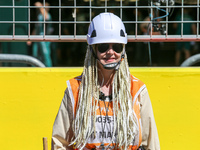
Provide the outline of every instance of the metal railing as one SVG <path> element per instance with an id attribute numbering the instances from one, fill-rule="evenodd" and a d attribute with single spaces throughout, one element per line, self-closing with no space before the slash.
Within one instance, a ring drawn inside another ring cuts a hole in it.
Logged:
<path id="1" fill-rule="evenodd" d="M 45 66 L 42 62 L 37 59 L 33 57 L 24 55 L 16 54 L 0 54 L 0 62 L 9 62 L 20 63 L 32 65 L 38 67 L 45 67 Z"/>
<path id="2" fill-rule="evenodd" d="M 200 54 L 196 54 L 192 56 L 185 60 L 181 65 L 181 67 L 187 67 L 192 66 L 200 62 Z"/>
<path id="3" fill-rule="evenodd" d="M 45 41 L 58 42 L 62 41 L 67 42 L 86 42 L 87 27 L 94 16 L 101 12 L 114 12 L 122 19 L 127 29 L 129 42 L 138 42 L 149 41 L 153 42 L 158 41 L 168 42 L 175 41 L 199 41 L 200 36 L 199 33 L 199 0 L 127 0 L 98 0 L 100 1 L 92 0 L 77 0 L 65 1 L 63 0 L 51 1 L 50 5 L 44 5 L 47 0 L 43 0 L 43 6 L 36 6 L 33 1 L 27 0 L 13 0 L 9 3 L 5 0 L 1 0 L 0 5 L 0 11 L 5 15 L 0 15 L 0 26 L 4 27 L 4 29 L 1 28 L 0 31 L 5 29 L 8 25 L 11 29 L 8 33 L 0 32 L 0 42 L 11 41 Z M 52 20 L 45 20 L 45 19 L 38 21 L 35 12 L 38 9 L 43 9 L 45 10 L 49 9 L 52 16 Z M 35 24 L 40 24 L 44 31 L 41 35 L 31 34 Z M 189 34 L 185 34 L 185 24 L 193 24 L 195 27 L 194 31 Z M 187 20 L 184 18 L 186 10 L 192 10 L 193 19 Z M 47 34 L 46 29 L 48 24 L 52 24 L 54 31 L 52 34 Z M 22 24 L 26 28 L 24 33 L 18 33 L 18 26 Z M 181 27 L 179 35 L 176 33 L 173 24 L 177 24 Z M 148 25 L 149 33 L 142 32 L 140 28 L 145 24 L 146 29 Z M 180 20 L 176 20 L 175 16 L 179 13 L 181 15 Z"/>

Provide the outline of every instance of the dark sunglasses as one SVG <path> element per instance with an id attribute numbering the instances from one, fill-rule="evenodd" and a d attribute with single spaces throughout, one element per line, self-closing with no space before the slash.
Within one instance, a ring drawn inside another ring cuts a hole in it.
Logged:
<path id="1" fill-rule="evenodd" d="M 101 53 L 102 53 L 106 52 L 109 48 L 109 44 L 108 43 L 104 43 L 102 44 L 97 44 L 97 50 Z M 112 45 L 112 48 L 115 52 L 120 53 L 123 51 L 123 44 L 116 43 Z"/>

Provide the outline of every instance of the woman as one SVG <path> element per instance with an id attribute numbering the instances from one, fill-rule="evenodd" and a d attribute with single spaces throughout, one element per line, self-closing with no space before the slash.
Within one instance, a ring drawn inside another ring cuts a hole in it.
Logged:
<path id="1" fill-rule="evenodd" d="M 138 79 L 130 75 L 125 50 L 125 44 L 127 44 L 127 36 L 124 25 L 120 18 L 111 13 L 101 13 L 93 19 L 89 27 L 87 38 L 88 46 L 82 75 L 67 81 L 67 88 L 54 124 L 53 131 L 53 137 L 52 148 L 58 150 L 73 149 L 131 149 L 135 150 L 142 147 L 149 150 L 156 150 L 160 149 L 157 131 L 150 100 L 145 84 Z"/>
<path id="2" fill-rule="evenodd" d="M 52 25 L 53 24 L 49 23 L 52 19 L 51 15 L 49 12 L 50 9 L 48 8 L 43 9 L 44 4 L 43 4 L 40 2 L 35 2 L 35 4 L 34 4 L 37 8 L 38 13 L 37 18 L 38 23 L 35 24 L 35 27 L 32 33 L 32 35 L 51 35 L 53 31 Z M 34 42 L 33 44 L 32 55 L 36 58 L 40 59 L 45 65 L 47 67 L 52 67 L 51 50 L 51 42 Z M 47 2 L 45 2 L 45 6 L 45 7 L 49 7 L 51 5 Z M 30 46 L 32 43 L 33 42 L 29 41 L 26 43 Z M 45 29 L 44 26 L 44 21 L 46 22 L 45 25 Z"/>

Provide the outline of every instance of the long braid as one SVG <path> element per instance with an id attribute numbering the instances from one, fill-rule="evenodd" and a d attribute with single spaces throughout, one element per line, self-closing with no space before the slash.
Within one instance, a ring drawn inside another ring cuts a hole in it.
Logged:
<path id="1" fill-rule="evenodd" d="M 83 149 L 87 143 L 88 138 L 94 133 L 94 138 L 96 135 L 96 129 L 95 125 L 96 121 L 96 111 L 98 106 L 99 96 L 99 92 L 100 88 L 98 82 L 98 77 L 97 62 L 92 53 L 90 46 L 88 46 L 86 56 L 84 63 L 84 67 L 82 77 L 82 81 L 79 88 L 79 99 L 77 107 L 76 114 L 75 118 L 73 122 L 73 129 L 75 138 L 70 144 L 76 143 L 76 148 Z M 137 123 L 136 118 L 133 114 L 133 106 L 132 97 L 130 91 L 130 72 L 128 66 L 127 57 L 125 53 L 125 58 L 121 63 L 118 71 L 115 73 L 112 88 L 113 106 L 114 122 L 113 133 L 111 142 L 116 143 L 120 148 L 127 149 L 129 145 L 131 145 L 137 132 L 138 132 L 138 127 Z M 117 137 L 115 142 L 114 140 L 115 136 L 117 131 Z"/>
<path id="2" fill-rule="evenodd" d="M 132 97 L 130 91 L 130 85 L 131 81 L 130 74 L 128 67 L 127 57 L 125 54 L 125 57 L 123 61 L 122 61 L 119 69 L 115 76 L 115 78 L 113 83 L 115 94 L 118 96 L 114 98 L 116 99 L 116 104 L 114 104 L 114 109 L 116 112 L 117 120 L 117 124 L 118 132 L 117 141 L 116 145 L 125 149 L 127 149 L 130 144 L 134 141 L 134 138 L 136 134 L 138 131 L 138 127 L 136 119 L 134 115 L 133 114 L 133 106 Z M 116 92 L 119 92 L 117 95 Z M 119 106 L 118 104 L 120 104 L 120 108 Z"/>
<path id="3" fill-rule="evenodd" d="M 95 126 L 92 126 L 92 124 L 95 124 L 96 118 L 96 112 L 97 104 L 99 103 L 95 103 L 95 99 L 99 99 L 99 95 L 97 91 L 99 91 L 99 88 L 97 75 L 97 71 L 96 66 L 97 68 L 97 63 L 95 59 L 92 55 L 92 51 L 91 53 L 90 48 L 88 45 L 86 56 L 84 63 L 84 67 L 82 77 L 82 81 L 79 88 L 79 94 L 78 99 L 79 99 L 76 112 L 76 116 L 73 122 L 73 129 L 75 137 L 71 144 L 76 143 L 76 147 L 80 148 L 81 150 L 86 144 L 88 139 L 91 135 L 96 130 Z M 91 121 L 91 117 L 92 119 L 93 117 L 92 122 Z"/>

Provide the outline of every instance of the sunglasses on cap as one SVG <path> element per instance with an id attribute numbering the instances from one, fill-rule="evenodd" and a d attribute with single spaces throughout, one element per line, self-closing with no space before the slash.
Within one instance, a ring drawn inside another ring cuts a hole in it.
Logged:
<path id="1" fill-rule="evenodd" d="M 100 53 L 104 53 L 105 52 L 109 49 L 110 45 L 108 43 L 104 43 L 102 44 L 97 44 L 97 48 Z M 112 43 L 112 48 L 115 52 L 120 53 L 123 51 L 123 44 L 115 43 L 113 45 Z"/>

